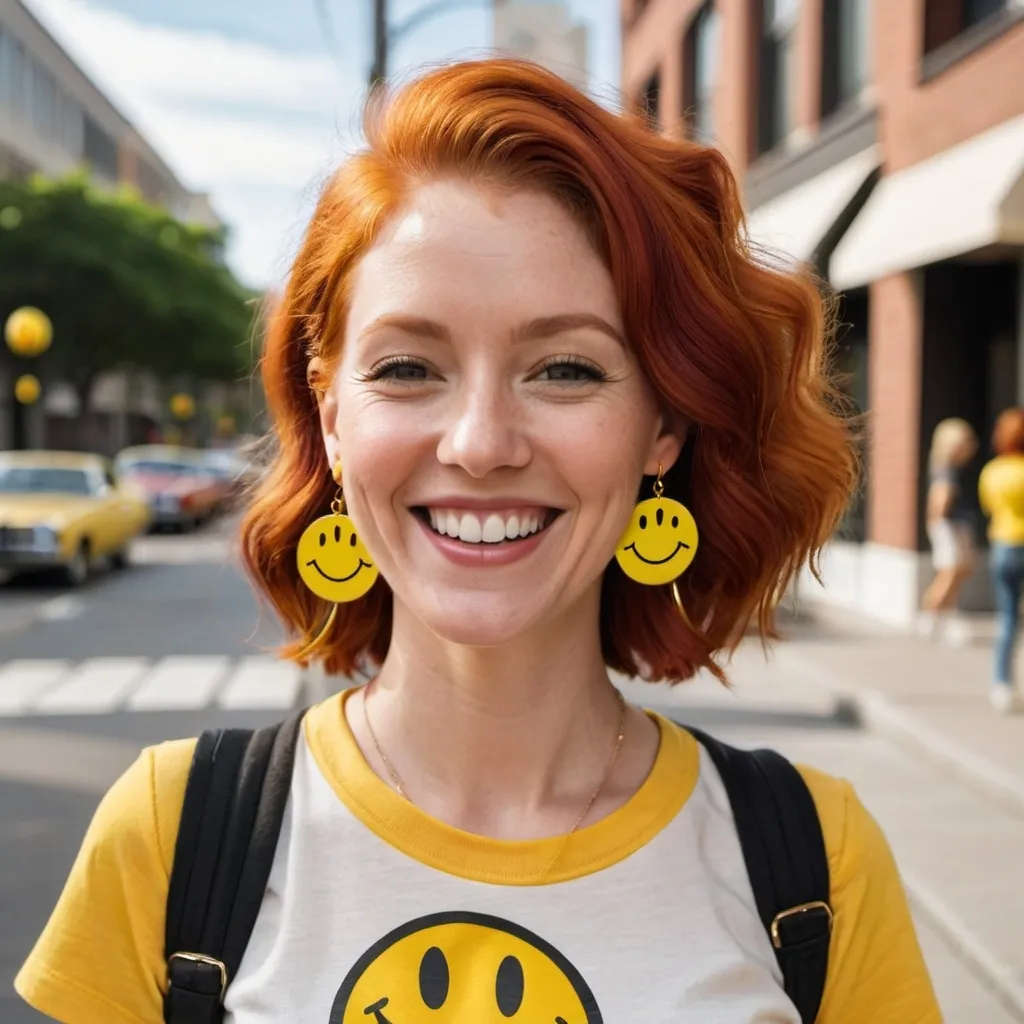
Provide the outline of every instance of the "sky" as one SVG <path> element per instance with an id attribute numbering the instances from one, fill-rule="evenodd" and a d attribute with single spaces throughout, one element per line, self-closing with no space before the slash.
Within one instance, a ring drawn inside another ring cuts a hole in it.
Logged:
<path id="1" fill-rule="evenodd" d="M 24 0 L 28 6 L 149 141 L 189 189 L 210 193 L 212 206 L 229 227 L 228 262 L 245 284 L 264 288 L 282 283 L 324 178 L 358 143 L 359 114 L 371 59 L 372 0 Z M 420 25 L 396 44 L 390 57 L 391 72 L 400 77 L 437 61 L 481 55 L 490 43 L 490 17 L 486 0 L 454 0 L 454 8 Z M 575 16 L 590 26 L 590 59 L 593 90 L 599 99 L 614 102 L 619 80 L 619 0 L 567 0 Z M 391 0 L 391 19 L 396 23 L 433 0 Z M 327 25 L 318 14 L 318 5 L 328 11 Z"/>

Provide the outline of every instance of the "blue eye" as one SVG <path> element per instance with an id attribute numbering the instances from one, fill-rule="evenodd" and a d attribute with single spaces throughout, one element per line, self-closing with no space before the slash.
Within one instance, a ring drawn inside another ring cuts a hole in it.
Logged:
<path id="1" fill-rule="evenodd" d="M 598 382 L 606 379 L 606 375 L 596 366 L 578 357 L 560 357 L 544 366 L 541 372 L 550 382 L 572 384 Z"/>
<path id="2" fill-rule="evenodd" d="M 427 380 L 429 376 L 429 371 L 423 363 L 410 357 L 394 357 L 379 364 L 364 378 L 369 381 L 377 381 L 386 380 L 404 383 L 418 382 Z"/>

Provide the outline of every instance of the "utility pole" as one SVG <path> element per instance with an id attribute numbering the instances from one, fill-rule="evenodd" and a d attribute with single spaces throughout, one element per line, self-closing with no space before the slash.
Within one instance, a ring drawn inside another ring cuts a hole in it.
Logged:
<path id="1" fill-rule="evenodd" d="M 374 56 L 369 82 L 371 91 L 386 79 L 387 73 L 389 29 L 386 0 L 374 0 Z"/>

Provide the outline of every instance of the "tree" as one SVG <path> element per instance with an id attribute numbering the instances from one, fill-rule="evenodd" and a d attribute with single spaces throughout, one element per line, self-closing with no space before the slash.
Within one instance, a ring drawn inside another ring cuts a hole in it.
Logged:
<path id="1" fill-rule="evenodd" d="M 181 223 L 166 211 L 142 201 L 133 190 L 101 191 L 80 174 L 55 181 L 37 177 L 25 182 L 0 182 L 0 324 L 17 307 L 34 304 L 48 313 L 54 325 L 54 341 L 46 363 L 48 372 L 71 382 L 78 392 L 82 411 L 89 410 L 93 382 L 101 372 L 130 366 L 152 371 L 162 377 L 185 375 L 199 378 L 233 379 L 251 367 L 250 338 L 254 317 L 254 294 L 243 288 L 217 257 L 224 241 L 222 233 Z"/>

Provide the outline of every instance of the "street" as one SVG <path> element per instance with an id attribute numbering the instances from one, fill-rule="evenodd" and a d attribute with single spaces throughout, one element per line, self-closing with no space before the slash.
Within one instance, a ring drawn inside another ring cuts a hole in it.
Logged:
<path id="1" fill-rule="evenodd" d="M 47 582 L 15 580 L 0 588 L 0 913 L 6 926 L 0 935 L 0 1019 L 6 1024 L 26 1024 L 43 1019 L 16 1000 L 10 981 L 51 909 L 98 798 L 145 744 L 191 734 L 214 724 L 255 724 L 273 721 L 323 693 L 321 682 L 272 659 L 276 634 L 268 613 L 260 614 L 250 586 L 232 564 L 232 521 L 225 520 L 194 535 L 152 535 L 138 541 L 128 570 L 99 574 L 75 592 Z M 1024 1004 L 1013 1001 L 1023 978 L 1024 908 L 1019 877 L 1024 847 L 1024 806 L 984 791 L 883 731 L 865 728 L 849 700 L 816 680 L 823 657 L 851 646 L 871 658 L 872 646 L 824 624 L 795 621 L 784 626 L 785 640 L 767 665 L 756 642 L 747 642 L 734 658 L 732 694 L 705 677 L 676 690 L 624 681 L 627 696 L 742 745 L 772 745 L 797 760 L 847 777 L 888 833 L 910 891 L 923 946 L 950 1024 L 1007 1024 L 1024 1019 Z"/>

